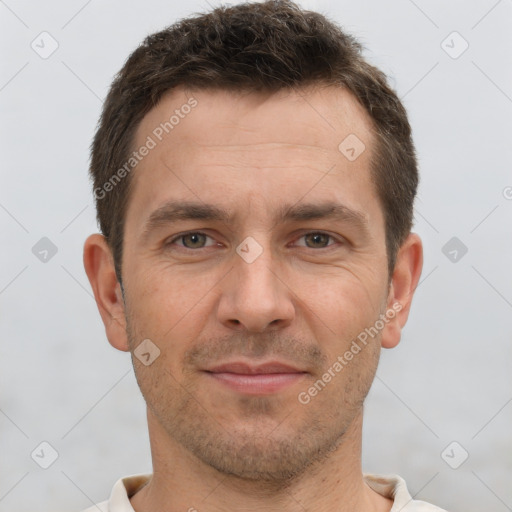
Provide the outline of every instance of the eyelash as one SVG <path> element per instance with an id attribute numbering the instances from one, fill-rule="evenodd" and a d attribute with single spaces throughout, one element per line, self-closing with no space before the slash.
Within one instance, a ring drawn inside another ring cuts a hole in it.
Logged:
<path id="1" fill-rule="evenodd" d="M 167 242 L 165 244 L 166 248 L 168 246 L 174 245 L 175 242 L 189 235 L 196 234 L 203 235 L 209 238 L 214 239 L 202 231 L 190 231 L 188 232 L 182 233 L 176 236 Z M 343 244 L 343 241 L 332 235 L 328 233 L 321 231 L 312 231 L 302 234 L 298 239 L 303 238 L 308 235 L 325 235 L 339 244 Z M 201 247 L 195 249 L 186 247 L 184 245 L 180 245 L 181 249 L 188 251 L 197 251 L 208 247 L 212 247 L 214 245 Z M 324 249 L 328 249 L 337 244 L 328 244 L 326 247 L 312 248 L 305 246 L 300 246 L 308 249 L 319 250 Z"/>

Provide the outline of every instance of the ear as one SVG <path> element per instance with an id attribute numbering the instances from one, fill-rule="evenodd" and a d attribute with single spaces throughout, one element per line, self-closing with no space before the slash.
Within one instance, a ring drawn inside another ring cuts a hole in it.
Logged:
<path id="1" fill-rule="evenodd" d="M 89 279 L 100 314 L 105 327 L 107 337 L 111 345 L 121 351 L 129 351 L 128 338 L 126 332 L 125 307 L 120 285 L 117 279 L 112 254 L 105 237 L 99 234 L 94 234 L 88 237 L 84 245 L 83 259 L 85 270 Z"/>
<path id="2" fill-rule="evenodd" d="M 389 321 L 382 332 L 381 345 L 385 348 L 393 348 L 399 343 L 401 336 L 401 331 L 407 321 L 412 301 L 413 295 L 418 284 L 423 265 L 423 249 L 420 237 L 414 233 L 410 233 L 398 252 L 395 265 L 393 272 L 388 294 L 386 311 L 389 312 Z"/>

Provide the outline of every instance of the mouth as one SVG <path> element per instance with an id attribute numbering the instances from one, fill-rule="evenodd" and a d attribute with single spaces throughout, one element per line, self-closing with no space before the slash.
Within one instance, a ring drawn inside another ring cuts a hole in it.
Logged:
<path id="1" fill-rule="evenodd" d="M 218 365 L 203 371 L 209 378 L 223 386 L 228 388 L 236 392 L 248 395 L 267 395 L 281 391 L 303 379 L 309 372 L 299 369 L 289 365 L 275 361 L 270 361 L 259 365 L 255 365 L 241 361 L 235 361 L 228 363 Z"/>

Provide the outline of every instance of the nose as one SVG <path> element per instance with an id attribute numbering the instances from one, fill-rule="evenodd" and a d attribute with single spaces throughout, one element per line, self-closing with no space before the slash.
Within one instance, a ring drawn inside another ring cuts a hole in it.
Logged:
<path id="1" fill-rule="evenodd" d="M 278 265 L 272 258 L 270 250 L 265 250 L 255 260 L 249 263 L 237 254 L 234 255 L 234 267 L 223 282 L 222 289 L 217 311 L 218 318 L 221 323 L 231 329 L 261 333 L 267 330 L 281 329 L 291 324 L 295 314 L 295 307 L 292 300 L 293 293 Z"/>

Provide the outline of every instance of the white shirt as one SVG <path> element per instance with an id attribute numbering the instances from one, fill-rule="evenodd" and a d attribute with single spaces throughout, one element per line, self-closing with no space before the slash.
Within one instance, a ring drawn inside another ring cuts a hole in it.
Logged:
<path id="1" fill-rule="evenodd" d="M 422 501 L 413 500 L 408 491 L 405 481 L 397 475 L 382 475 L 364 474 L 365 482 L 374 490 L 383 496 L 395 500 L 390 512 L 447 512 L 447 511 Z M 152 474 L 138 474 L 124 477 L 119 479 L 115 484 L 113 488 L 109 499 L 85 510 L 82 512 L 135 512 L 129 500 L 148 480 Z"/>

